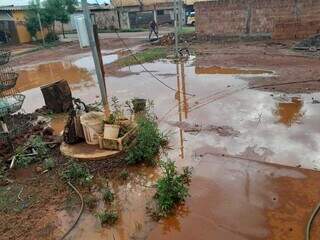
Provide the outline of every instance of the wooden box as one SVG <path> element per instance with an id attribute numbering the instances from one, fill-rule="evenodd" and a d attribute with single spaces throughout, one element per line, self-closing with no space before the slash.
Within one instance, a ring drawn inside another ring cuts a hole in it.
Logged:
<path id="1" fill-rule="evenodd" d="M 114 150 L 122 151 L 123 150 L 128 146 L 129 146 L 134 139 L 135 139 L 137 132 L 137 127 L 135 124 L 125 135 L 119 138 L 115 139 L 106 139 L 102 137 L 104 136 L 99 136 L 99 147 L 103 149 Z"/>

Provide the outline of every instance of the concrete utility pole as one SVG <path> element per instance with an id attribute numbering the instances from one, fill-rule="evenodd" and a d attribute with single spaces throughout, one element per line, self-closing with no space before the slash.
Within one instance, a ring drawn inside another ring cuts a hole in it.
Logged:
<path id="1" fill-rule="evenodd" d="M 82 7 L 85 21 L 85 23 L 88 35 L 91 49 L 95 66 L 95 69 L 97 74 L 97 78 L 99 85 L 102 101 L 104 107 L 105 113 L 107 117 L 110 115 L 110 110 L 107 97 L 107 93 L 105 81 L 102 71 L 102 67 L 100 62 L 99 59 L 99 55 L 93 33 L 93 26 L 91 21 L 90 14 L 87 3 L 87 0 L 81 0 Z"/>
<path id="2" fill-rule="evenodd" d="M 45 46 L 45 42 L 43 30 L 40 16 L 39 12 L 37 12 L 37 16 L 39 23 L 41 34 L 42 38 L 43 46 Z"/>

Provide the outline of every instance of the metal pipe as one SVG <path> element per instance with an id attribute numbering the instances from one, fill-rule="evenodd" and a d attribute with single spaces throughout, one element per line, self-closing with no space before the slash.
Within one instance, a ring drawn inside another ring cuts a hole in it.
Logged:
<path id="1" fill-rule="evenodd" d="M 88 35 L 93 58 L 95 66 L 96 73 L 101 95 L 102 101 L 104 108 L 106 116 L 110 116 L 110 111 L 107 97 L 107 93 L 105 81 L 104 77 L 101 70 L 101 64 L 100 66 L 99 56 L 96 44 L 93 33 L 93 28 L 92 23 L 90 17 L 90 13 L 88 7 L 87 1 L 85 0 L 81 0 L 82 7 L 84 15 L 85 23 Z"/>

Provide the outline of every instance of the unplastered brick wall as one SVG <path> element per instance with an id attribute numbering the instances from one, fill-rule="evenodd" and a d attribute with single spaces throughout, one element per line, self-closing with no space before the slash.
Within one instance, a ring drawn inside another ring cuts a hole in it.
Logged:
<path id="1" fill-rule="evenodd" d="M 320 0 L 215 0 L 217 1 L 195 2 L 196 20 L 196 30 L 200 37 L 242 36 L 271 36 L 275 39 L 284 39 L 303 38 L 320 32 Z"/>

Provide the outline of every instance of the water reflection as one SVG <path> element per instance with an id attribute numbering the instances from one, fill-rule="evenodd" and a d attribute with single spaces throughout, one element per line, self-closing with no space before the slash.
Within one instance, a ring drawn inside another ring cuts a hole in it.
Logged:
<path id="1" fill-rule="evenodd" d="M 52 63 L 42 64 L 36 67 L 37 68 L 27 69 L 19 71 L 19 77 L 17 83 L 17 87 L 20 91 L 24 91 L 36 88 L 55 82 L 55 81 L 64 79 L 72 86 L 72 84 L 78 84 L 83 81 L 94 83 L 91 75 L 87 69 L 83 68 L 79 68 L 75 66 L 69 62 L 54 62 Z"/>
<path id="2" fill-rule="evenodd" d="M 299 122 L 302 118 L 304 114 L 302 111 L 303 103 L 302 99 L 298 97 L 292 97 L 290 102 L 282 102 L 277 104 L 277 108 L 274 113 L 278 117 L 278 121 L 288 126 L 290 126 L 294 123 L 295 123 Z"/>
<path id="3" fill-rule="evenodd" d="M 184 63 L 182 60 L 180 63 L 176 62 L 177 80 L 177 91 L 175 95 L 175 98 L 178 102 L 179 123 L 182 123 L 183 119 L 187 119 L 188 117 L 189 106 L 187 101 L 186 94 L 185 74 Z M 180 148 L 180 155 L 181 159 L 184 159 L 184 135 L 183 137 L 184 132 L 181 127 L 180 129 L 179 127 Z"/>

